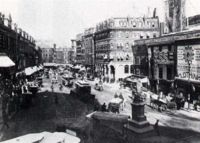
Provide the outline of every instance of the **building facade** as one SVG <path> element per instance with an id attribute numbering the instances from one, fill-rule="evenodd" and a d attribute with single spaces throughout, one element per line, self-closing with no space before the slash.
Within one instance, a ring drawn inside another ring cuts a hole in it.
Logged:
<path id="1" fill-rule="evenodd" d="M 144 47 L 142 48 L 148 52 L 141 56 L 146 57 L 146 66 L 148 63 L 148 72 L 145 73 L 145 76 L 148 76 L 150 80 L 152 90 L 156 92 L 164 91 L 166 94 L 174 91 L 178 93 L 182 92 L 186 98 L 189 93 L 193 100 L 197 99 L 200 92 L 200 65 L 199 58 L 200 52 L 199 46 L 200 32 L 199 28 L 194 30 L 188 30 L 167 35 L 156 38 L 143 40 L 139 40 L 135 41 L 135 45 L 133 48 L 133 52 L 137 48 Z"/>
<path id="2" fill-rule="evenodd" d="M 96 26 L 96 30 L 94 39 L 95 43 L 95 66 L 97 74 L 97 75 L 104 76 L 106 80 L 111 82 L 119 80 L 132 74 L 133 74 L 133 62 L 135 62 L 132 53 L 132 49 L 130 48 L 134 45 L 134 41 L 137 39 L 146 39 L 154 37 L 158 37 L 160 33 L 159 26 L 159 19 L 156 17 L 142 18 L 134 18 L 128 17 L 126 18 L 112 18 L 104 21 Z"/>
<path id="3" fill-rule="evenodd" d="M 84 36 L 83 38 L 84 34 L 82 33 L 81 33 L 77 35 L 76 38 L 76 64 L 81 65 L 85 65 L 85 49 L 83 41 Z"/>
<path id="4" fill-rule="evenodd" d="M 52 46 L 52 48 L 41 48 L 42 50 L 42 55 L 43 63 L 53 63 L 54 61 L 54 54 L 55 50 Z"/>
<path id="5" fill-rule="evenodd" d="M 37 65 L 39 65 L 41 62 L 41 49 L 37 47 L 36 48 L 35 40 L 27 33 L 20 28 L 17 27 L 17 24 L 13 23 L 12 20 L 11 16 L 10 15 L 7 19 L 4 14 L 0 13 L 0 51 L 1 53 L 5 53 L 12 59 L 15 64 L 15 66 L 13 70 L 11 71 L 14 73 L 24 70 L 27 67 L 31 67 Z"/>
<path id="6" fill-rule="evenodd" d="M 94 73 L 94 63 L 95 63 L 94 59 L 95 61 L 94 56 L 94 38 L 95 28 L 89 28 L 84 31 L 83 42 L 83 46 L 85 50 L 85 66 L 88 72 L 92 74 Z"/>

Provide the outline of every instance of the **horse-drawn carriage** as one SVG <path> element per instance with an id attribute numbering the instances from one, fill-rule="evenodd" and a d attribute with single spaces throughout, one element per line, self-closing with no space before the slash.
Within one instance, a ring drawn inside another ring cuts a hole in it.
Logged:
<path id="1" fill-rule="evenodd" d="M 114 98 L 109 102 L 108 107 L 108 111 L 115 113 L 119 113 L 120 108 L 123 103 L 123 100 L 122 99 L 118 97 L 119 98 Z"/>
<path id="2" fill-rule="evenodd" d="M 103 91 L 103 84 L 101 83 L 96 83 L 94 87 L 95 90 Z"/>
<path id="3" fill-rule="evenodd" d="M 177 109 L 177 105 L 175 101 L 174 101 L 170 98 L 171 99 L 167 98 L 163 99 L 159 98 L 159 96 L 154 94 L 152 95 L 150 95 L 150 106 L 154 108 L 154 109 L 156 108 L 160 111 L 166 111 L 168 109 L 172 110 L 176 110 Z"/>

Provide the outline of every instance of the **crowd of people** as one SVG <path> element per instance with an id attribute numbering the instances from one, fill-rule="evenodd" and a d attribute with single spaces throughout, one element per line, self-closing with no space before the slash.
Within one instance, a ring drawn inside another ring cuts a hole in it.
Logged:
<path id="1" fill-rule="evenodd" d="M 162 101 L 166 104 L 168 105 L 172 105 L 176 106 L 176 109 L 179 110 L 181 109 L 192 110 L 192 109 L 197 110 L 197 108 L 200 104 L 200 95 L 197 100 L 194 100 L 189 93 L 186 95 L 183 94 L 183 92 L 175 93 L 177 94 L 170 93 L 166 95 L 161 91 L 158 95 L 156 100 L 158 101 Z M 151 94 L 150 99 L 150 106 L 151 104 L 152 103 L 153 103 L 155 99 L 154 100 Z M 162 105 L 157 105 L 160 106 Z"/>
<path id="2" fill-rule="evenodd" d="M 25 94 L 29 94 L 28 93 L 33 96 L 34 92 L 30 90 L 30 86 L 34 86 L 32 85 L 33 83 L 35 87 L 36 85 L 36 83 L 32 82 L 31 85 L 25 77 L 15 77 L 14 79 L 2 77 L 1 81 L 0 82 L 0 100 L 2 104 L 2 117 L 4 125 L 8 128 L 9 128 L 8 121 L 11 116 L 18 111 L 23 108 L 27 108 L 31 103 L 31 98 L 34 96 L 26 97 L 25 98 Z"/>

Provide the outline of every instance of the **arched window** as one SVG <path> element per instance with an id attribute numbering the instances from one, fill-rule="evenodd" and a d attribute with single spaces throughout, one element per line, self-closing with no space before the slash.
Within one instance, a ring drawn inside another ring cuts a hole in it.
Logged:
<path id="1" fill-rule="evenodd" d="M 129 66 L 127 65 L 125 65 L 124 69 L 124 73 L 129 73 Z"/>

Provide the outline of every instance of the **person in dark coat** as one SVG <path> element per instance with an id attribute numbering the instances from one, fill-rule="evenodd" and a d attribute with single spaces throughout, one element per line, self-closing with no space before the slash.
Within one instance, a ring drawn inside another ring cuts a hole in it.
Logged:
<path id="1" fill-rule="evenodd" d="M 102 112 L 106 112 L 107 111 L 106 106 L 106 104 L 104 102 L 102 106 L 101 105 L 101 110 Z"/>
<path id="2" fill-rule="evenodd" d="M 160 136 L 159 125 L 159 120 L 157 119 L 155 124 L 154 125 L 154 129 L 158 136 Z"/>
<path id="3" fill-rule="evenodd" d="M 2 110 L 3 124 L 3 128 L 5 125 L 8 129 L 9 128 L 8 121 L 8 116 L 6 112 L 7 111 Z"/>
<path id="4" fill-rule="evenodd" d="M 2 112 L 3 124 L 3 128 L 5 125 L 8 129 L 9 128 L 8 121 L 8 117 L 7 112 L 6 112 L 8 108 L 9 96 L 5 91 L 3 88 L 2 93 Z"/>

